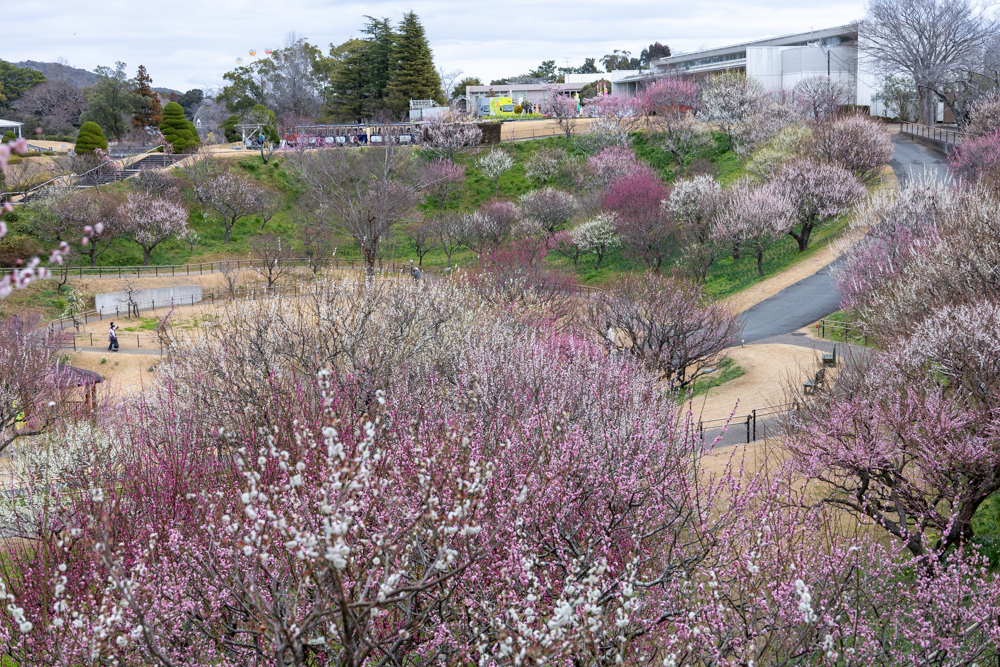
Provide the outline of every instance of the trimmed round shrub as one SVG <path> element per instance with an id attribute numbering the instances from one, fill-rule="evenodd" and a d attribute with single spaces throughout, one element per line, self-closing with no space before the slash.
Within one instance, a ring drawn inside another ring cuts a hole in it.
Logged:
<path id="1" fill-rule="evenodd" d="M 160 129 L 166 139 L 173 147 L 175 153 L 189 152 L 200 143 L 197 130 L 193 123 L 187 119 L 180 104 L 171 101 L 164 107 Z"/>
<path id="2" fill-rule="evenodd" d="M 225 135 L 225 140 L 231 142 L 241 140 L 241 133 L 236 127 L 240 122 L 240 118 L 237 114 L 233 114 L 223 122 L 221 128 Z"/>
<path id="3" fill-rule="evenodd" d="M 77 154 L 92 153 L 96 148 L 100 148 L 106 151 L 108 147 L 108 142 L 102 130 L 98 124 L 92 121 L 88 121 L 81 127 L 77 137 L 75 149 Z"/>
<path id="4" fill-rule="evenodd" d="M 16 137 L 13 131 L 7 131 L 2 138 L 2 143 L 9 143 L 15 140 Z"/>

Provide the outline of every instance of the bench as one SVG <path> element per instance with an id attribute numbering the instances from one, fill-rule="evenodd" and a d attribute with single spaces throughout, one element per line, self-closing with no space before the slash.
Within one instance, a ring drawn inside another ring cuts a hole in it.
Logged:
<path id="1" fill-rule="evenodd" d="M 835 367 L 837 362 L 836 345 L 834 345 L 832 353 L 822 353 L 822 362 L 823 366 L 827 367 Z"/>
<path id="2" fill-rule="evenodd" d="M 825 374 L 826 370 L 825 367 L 819 369 L 816 373 L 814 378 L 803 383 L 803 390 L 804 394 L 814 394 L 818 390 L 825 389 Z"/>

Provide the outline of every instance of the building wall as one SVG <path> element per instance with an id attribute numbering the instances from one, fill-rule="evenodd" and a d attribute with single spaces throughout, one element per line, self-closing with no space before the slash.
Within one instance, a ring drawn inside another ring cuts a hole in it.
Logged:
<path id="1" fill-rule="evenodd" d="M 763 84 L 766 90 L 778 89 L 782 87 L 783 59 L 780 47 L 749 47 L 746 51 L 746 72 L 747 76 L 755 78 Z"/>

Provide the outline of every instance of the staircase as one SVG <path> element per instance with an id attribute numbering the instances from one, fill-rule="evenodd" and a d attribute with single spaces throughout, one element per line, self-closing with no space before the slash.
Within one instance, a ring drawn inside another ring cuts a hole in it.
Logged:
<path id="1" fill-rule="evenodd" d="M 105 185 L 127 179 L 137 174 L 144 169 L 159 169 L 168 167 L 189 156 L 185 154 L 176 154 L 150 153 L 133 162 L 124 168 L 114 169 L 106 167 L 96 169 L 84 174 L 79 175 L 69 184 L 44 184 L 23 197 L 18 203 L 23 204 L 45 200 L 64 187 L 87 188 Z"/>

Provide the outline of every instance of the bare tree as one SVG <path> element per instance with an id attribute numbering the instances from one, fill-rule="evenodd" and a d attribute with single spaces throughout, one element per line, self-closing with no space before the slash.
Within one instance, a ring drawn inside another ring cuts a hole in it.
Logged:
<path id="1" fill-rule="evenodd" d="M 742 327 L 737 317 L 705 296 L 700 287 L 689 283 L 648 273 L 643 275 L 628 275 L 589 301 L 586 323 L 611 349 L 640 358 L 651 368 L 656 370 L 673 388 L 684 390 L 726 356 L 724 351 L 736 343 Z"/>
<path id="2" fill-rule="evenodd" d="M 860 36 L 867 55 L 875 65 L 888 74 L 907 73 L 917 86 L 919 102 L 919 123 L 932 126 L 936 118 L 936 106 L 939 99 L 949 105 L 949 100 L 938 92 L 963 73 L 976 69 L 987 41 L 996 35 L 1000 26 L 1000 19 L 992 12 L 989 4 L 966 0 L 870 0 L 866 17 L 860 28 Z"/>
<path id="3" fill-rule="evenodd" d="M 455 213 L 445 213 L 437 217 L 430 218 L 428 222 L 441 247 L 447 258 L 448 269 L 452 267 L 452 256 L 467 243 L 466 223 L 462 215 Z"/>
<path id="4" fill-rule="evenodd" d="M 299 240 L 303 248 L 302 253 L 314 277 L 327 267 L 336 255 L 337 248 L 330 228 L 319 224 L 314 223 L 301 226 L 299 234 Z"/>
<path id="5" fill-rule="evenodd" d="M 266 282 L 266 287 L 269 292 L 282 280 L 290 274 L 293 268 L 291 261 L 292 257 L 292 250 L 290 245 L 278 236 L 268 234 L 256 237 L 250 241 L 252 253 L 260 262 L 257 272 Z"/>
<path id="6" fill-rule="evenodd" d="M 220 270 L 226 287 L 227 293 L 230 299 L 235 299 L 238 287 L 241 281 L 241 275 L 238 262 L 231 260 L 226 260 L 220 264 Z"/>
<path id="7" fill-rule="evenodd" d="M 330 217 L 336 230 L 354 239 L 364 258 L 368 276 L 372 276 L 383 244 L 393 228 L 405 219 L 418 199 L 422 183 L 416 172 L 412 149 L 390 143 L 361 150 L 323 150 L 297 154 L 289 162 L 304 184 L 304 196 L 320 213 Z"/>
<path id="8" fill-rule="evenodd" d="M 433 219 L 420 218 L 406 227 L 404 233 L 407 239 L 411 244 L 415 253 L 418 255 L 418 266 L 422 266 L 422 260 L 429 252 L 437 248 L 440 244 L 436 231 Z"/>

